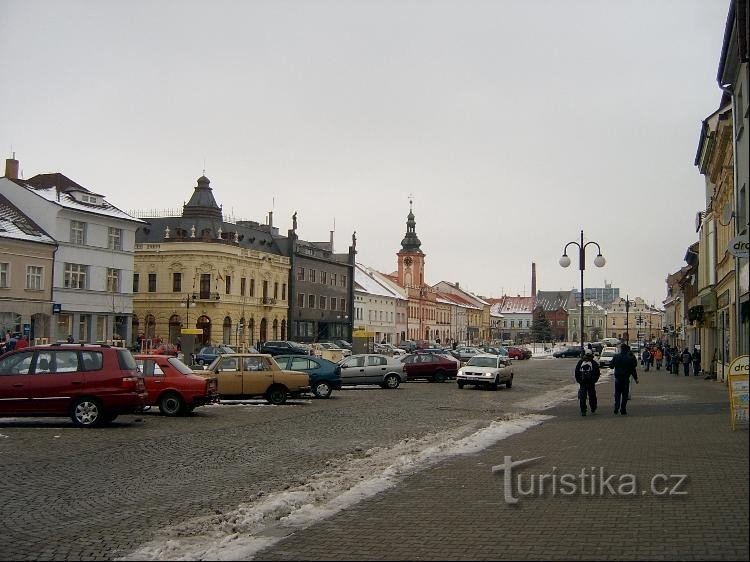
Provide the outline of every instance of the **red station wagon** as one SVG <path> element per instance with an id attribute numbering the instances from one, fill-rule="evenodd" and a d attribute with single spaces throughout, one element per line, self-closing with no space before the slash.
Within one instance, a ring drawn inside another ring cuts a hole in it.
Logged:
<path id="1" fill-rule="evenodd" d="M 135 360 L 144 378 L 148 394 L 147 405 L 158 406 L 162 414 L 169 416 L 185 415 L 192 412 L 195 407 L 219 401 L 217 377 L 207 377 L 195 374 L 192 369 L 175 357 L 155 354 L 135 354 Z"/>
<path id="2" fill-rule="evenodd" d="M 9 352 L 0 357 L 0 417 L 56 417 L 69 416 L 75 425 L 81 427 L 94 427 L 113 421 L 118 415 L 134 413 L 146 405 L 146 392 L 144 380 L 130 351 L 126 349 L 106 345 L 57 343 L 43 346 L 34 346 Z"/>

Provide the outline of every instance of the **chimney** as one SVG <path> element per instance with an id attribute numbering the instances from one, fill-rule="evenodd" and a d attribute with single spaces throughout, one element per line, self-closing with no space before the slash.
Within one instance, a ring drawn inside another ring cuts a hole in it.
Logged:
<path id="1" fill-rule="evenodd" d="M 270 211 L 268 214 L 268 225 L 271 227 L 273 227 L 273 211 Z"/>
<path id="2" fill-rule="evenodd" d="M 531 291 L 531 295 L 532 297 L 536 297 L 536 265 L 533 261 L 532 264 L 532 270 Z"/>
<path id="3" fill-rule="evenodd" d="M 333 254 L 334 250 L 334 231 L 332 230 L 328 232 L 330 232 L 330 250 Z"/>
<path id="4" fill-rule="evenodd" d="M 5 177 L 9 179 L 18 179 L 19 161 L 15 159 L 15 153 L 14 151 L 12 158 L 6 159 L 5 173 Z"/>

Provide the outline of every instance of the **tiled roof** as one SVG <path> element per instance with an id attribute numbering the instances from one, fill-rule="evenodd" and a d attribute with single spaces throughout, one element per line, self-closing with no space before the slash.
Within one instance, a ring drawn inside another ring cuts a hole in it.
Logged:
<path id="1" fill-rule="evenodd" d="M 536 305 L 542 307 L 544 311 L 566 310 L 571 307 L 570 304 L 571 299 L 575 301 L 572 291 L 537 291 L 536 300 Z"/>
<path id="2" fill-rule="evenodd" d="M 0 195 L 0 238 L 6 238 L 52 244 L 57 243 L 46 232 L 1 194 Z"/>

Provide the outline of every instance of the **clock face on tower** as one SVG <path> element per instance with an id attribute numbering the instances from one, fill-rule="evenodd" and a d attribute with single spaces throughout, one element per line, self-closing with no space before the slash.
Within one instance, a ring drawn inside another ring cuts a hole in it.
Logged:
<path id="1" fill-rule="evenodd" d="M 408 256 L 404 258 L 404 264 L 407 266 L 411 266 L 413 262 L 413 259 L 409 256 Z"/>

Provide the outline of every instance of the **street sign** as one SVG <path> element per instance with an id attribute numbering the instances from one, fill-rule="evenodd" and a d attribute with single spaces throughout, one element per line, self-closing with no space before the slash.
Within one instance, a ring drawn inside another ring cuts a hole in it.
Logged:
<path id="1" fill-rule="evenodd" d="M 749 366 L 748 355 L 743 355 L 734 359 L 729 366 L 729 374 L 728 378 L 729 388 L 731 427 L 734 430 L 739 425 L 747 426 L 749 421 L 748 415 L 749 375 Z"/>
<path id="2" fill-rule="evenodd" d="M 733 238 L 728 242 L 727 251 L 736 257 L 747 259 L 750 255 L 750 243 L 748 240 L 748 234 L 740 235 Z"/>
<path id="3" fill-rule="evenodd" d="M 53 303 L 53 311 L 52 309 L 53 314 L 57 314 L 61 312 L 62 306 L 61 304 L 57 303 Z"/>

